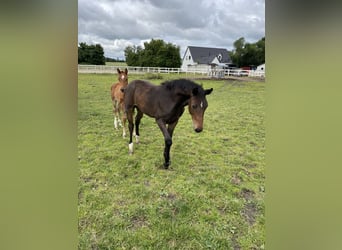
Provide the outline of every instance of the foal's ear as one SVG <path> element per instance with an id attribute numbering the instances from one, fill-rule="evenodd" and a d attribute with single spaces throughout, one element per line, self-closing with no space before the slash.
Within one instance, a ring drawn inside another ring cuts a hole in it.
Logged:
<path id="1" fill-rule="evenodd" d="M 127 76 L 128 72 L 128 69 L 126 67 L 125 69 L 125 73 Z"/>
<path id="2" fill-rule="evenodd" d="M 121 72 L 119 68 L 117 68 L 117 69 L 118 74 L 122 73 Z"/>
<path id="3" fill-rule="evenodd" d="M 205 95 L 209 95 L 213 90 L 213 88 L 212 88 L 205 90 Z"/>

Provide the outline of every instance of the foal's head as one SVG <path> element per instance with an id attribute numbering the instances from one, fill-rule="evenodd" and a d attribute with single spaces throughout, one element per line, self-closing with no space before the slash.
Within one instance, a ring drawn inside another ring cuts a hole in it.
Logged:
<path id="1" fill-rule="evenodd" d="M 208 105 L 206 98 L 206 95 L 209 95 L 213 90 L 212 88 L 210 89 L 205 90 L 201 87 L 195 87 L 192 91 L 191 96 L 189 100 L 189 111 L 192 117 L 193 125 L 194 130 L 197 132 L 201 132 L 203 129 L 203 123 L 204 113 Z"/>
<path id="2" fill-rule="evenodd" d="M 117 67 L 118 77 L 119 82 L 125 84 L 123 85 L 127 85 L 128 83 L 128 72 L 127 67 L 124 71 L 120 71 L 119 67 L 118 69 Z"/>

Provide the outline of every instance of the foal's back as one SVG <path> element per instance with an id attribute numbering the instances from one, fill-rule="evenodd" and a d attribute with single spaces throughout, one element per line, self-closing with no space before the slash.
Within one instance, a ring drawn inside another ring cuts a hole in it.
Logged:
<path id="1" fill-rule="evenodd" d="M 146 81 L 140 80 L 133 80 L 127 87 L 125 90 L 125 95 L 128 97 L 125 99 L 129 101 L 129 103 L 137 104 L 141 103 L 146 100 L 152 101 L 154 99 L 158 97 L 156 95 L 159 90 L 160 86 L 153 85 L 152 83 Z"/>
<path id="2" fill-rule="evenodd" d="M 141 112 L 146 114 L 151 117 L 156 118 L 156 119 L 161 118 L 169 120 L 171 116 L 178 115 L 175 113 L 182 113 L 183 107 L 178 107 L 179 102 L 183 98 L 178 96 L 175 92 L 169 89 L 164 85 L 155 85 L 149 82 L 141 80 L 135 80 L 130 82 L 125 90 L 125 95 L 124 99 L 125 107 L 126 111 L 131 111 L 136 106 Z"/>
<path id="3" fill-rule="evenodd" d="M 159 94 L 160 90 L 160 86 L 153 85 L 149 82 L 141 80 L 134 80 L 128 84 L 124 91 L 125 95 L 124 100 L 126 110 L 132 109 L 136 107 L 141 111 L 146 114 L 150 116 L 154 117 L 155 109 L 160 98 Z"/>

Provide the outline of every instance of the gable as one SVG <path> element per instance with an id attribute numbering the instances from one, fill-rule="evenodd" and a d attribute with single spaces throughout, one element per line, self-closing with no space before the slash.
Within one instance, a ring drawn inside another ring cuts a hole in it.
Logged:
<path id="1" fill-rule="evenodd" d="M 190 51 L 188 47 L 185 52 L 183 57 L 183 61 L 193 62 L 193 59 Z"/>
<path id="2" fill-rule="evenodd" d="M 212 48 L 202 47 L 188 46 L 187 51 L 189 50 L 190 53 L 193 61 L 199 64 L 209 64 L 213 62 L 214 61 L 218 60 L 219 63 L 230 63 L 232 62 L 230 58 L 227 50 L 222 48 Z"/>
<path id="3" fill-rule="evenodd" d="M 217 65 L 221 63 L 220 61 L 220 57 L 216 57 L 218 56 L 214 57 L 214 59 L 209 63 L 212 64 L 217 64 Z"/>
<path id="4" fill-rule="evenodd" d="M 184 54 L 181 67 L 184 68 L 186 68 L 188 64 L 189 65 L 193 65 L 194 63 L 193 58 L 192 60 L 192 56 L 190 52 L 189 48 L 187 48 Z"/>

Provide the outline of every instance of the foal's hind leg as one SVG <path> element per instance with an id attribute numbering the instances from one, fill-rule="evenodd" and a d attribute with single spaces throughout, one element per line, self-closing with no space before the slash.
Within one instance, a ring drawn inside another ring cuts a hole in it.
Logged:
<path id="1" fill-rule="evenodd" d="M 120 117 L 122 121 L 121 125 L 123 130 L 123 135 L 122 133 L 123 138 L 126 137 L 126 118 L 127 120 L 125 112 L 123 112 L 124 108 L 124 103 L 122 102 L 120 106 L 121 108 Z"/>
<path id="2" fill-rule="evenodd" d="M 121 104 L 118 103 L 117 108 L 117 118 L 118 124 L 121 128 L 123 126 L 122 123 L 122 113 Z"/>
<path id="3" fill-rule="evenodd" d="M 136 133 L 135 134 L 136 139 L 136 143 L 139 143 L 139 135 L 140 137 L 139 129 L 140 121 L 143 116 L 143 113 L 139 110 L 137 110 L 137 114 L 135 118 Z"/>
<path id="4" fill-rule="evenodd" d="M 133 143 L 132 139 L 134 126 L 133 121 L 133 111 L 134 110 L 130 109 L 126 111 L 126 115 L 129 125 L 128 123 L 130 137 L 129 140 L 129 153 L 130 155 L 133 154 Z"/>

